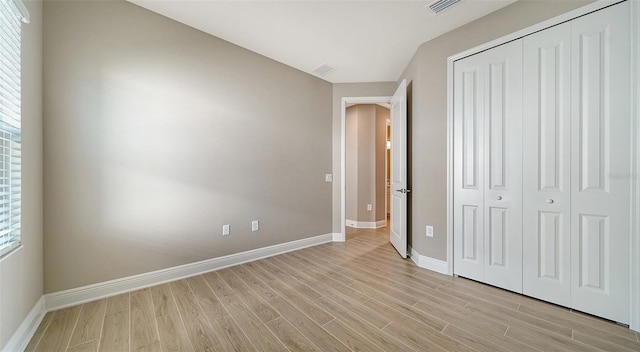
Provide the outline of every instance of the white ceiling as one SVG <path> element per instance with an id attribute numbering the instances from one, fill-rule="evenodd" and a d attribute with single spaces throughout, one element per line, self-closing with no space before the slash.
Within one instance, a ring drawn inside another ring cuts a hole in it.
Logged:
<path id="1" fill-rule="evenodd" d="M 189 0 L 128 0 L 133 3 L 250 50 L 308 73 L 323 63 L 337 69 L 320 77 L 332 83 L 358 82 L 397 81 L 420 44 L 510 4 L 517 0 L 464 0 L 436 16 L 426 7 L 434 1 L 407 1 L 399 0 L 377 1 L 361 0 L 351 1 L 329 0 L 322 1 L 304 0 L 274 1 L 269 0 L 247 1 Z"/>

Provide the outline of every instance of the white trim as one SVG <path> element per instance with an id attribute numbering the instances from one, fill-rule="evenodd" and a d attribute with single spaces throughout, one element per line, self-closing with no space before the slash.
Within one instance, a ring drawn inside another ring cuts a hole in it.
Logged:
<path id="1" fill-rule="evenodd" d="M 446 214 L 447 230 L 446 256 L 447 264 L 447 275 L 453 275 L 453 261 L 454 257 L 453 252 L 453 231 L 454 223 L 453 215 L 454 211 L 453 190 L 453 179 L 454 175 L 453 170 L 454 165 L 453 160 L 453 145 L 454 141 L 453 134 L 453 109 L 454 99 L 453 74 L 454 62 L 450 56 L 447 61 L 447 142 L 446 181 L 447 210 Z"/>
<path id="2" fill-rule="evenodd" d="M 453 174 L 453 164 L 452 160 L 453 146 L 453 65 L 455 61 L 508 42 L 531 34 L 544 29 L 570 20 L 601 9 L 622 1 L 602 1 L 602 0 L 590 4 L 518 31 L 451 56 L 447 60 L 447 102 L 448 106 L 447 113 L 447 218 L 447 251 L 448 273 L 453 275 L 453 186 L 452 182 Z"/>
<path id="3" fill-rule="evenodd" d="M 447 261 L 444 261 L 421 255 L 414 249 L 410 247 L 411 259 L 418 267 L 422 268 L 443 274 L 448 275 L 448 265 Z"/>
<path id="4" fill-rule="evenodd" d="M 35 333 L 45 314 L 45 299 L 42 295 L 28 314 L 3 348 L 2 352 L 24 351 L 24 350 Z"/>
<path id="5" fill-rule="evenodd" d="M 333 242 L 345 242 L 345 235 L 342 233 L 331 233 Z"/>
<path id="6" fill-rule="evenodd" d="M 449 57 L 448 60 L 455 61 L 475 54 L 523 37 L 570 20 L 621 2 L 628 1 L 626 0 L 616 0 L 612 1 L 608 0 L 600 0 L 552 18 L 531 26 L 496 39 L 456 54 Z"/>
<path id="7" fill-rule="evenodd" d="M 381 228 L 386 226 L 386 220 L 383 220 L 375 222 L 358 221 L 346 219 L 345 222 L 345 226 L 351 227 L 353 228 L 370 229 L 374 229 Z"/>
<path id="8" fill-rule="evenodd" d="M 630 263 L 630 295 L 631 299 L 630 306 L 630 329 L 640 332 L 640 152 L 638 152 L 640 145 L 640 99 L 636 99 L 640 94 L 640 2 L 631 0 L 630 5 L 631 9 L 630 13 L 631 19 L 631 54 L 632 72 L 636 73 L 632 77 L 631 98 L 633 106 L 631 107 L 632 115 L 632 172 L 631 213 Z"/>
<path id="9" fill-rule="evenodd" d="M 341 222 L 340 229 L 343 238 L 346 238 L 346 161 L 346 110 L 347 104 L 367 104 L 386 103 L 390 103 L 392 97 L 388 96 L 375 96 L 371 97 L 342 97 L 341 102 L 341 150 L 340 154 L 341 162 L 340 189 L 341 199 L 340 203 L 341 215 Z"/>
<path id="10" fill-rule="evenodd" d="M 275 245 L 202 261 L 118 279 L 52 293 L 44 295 L 45 299 L 45 307 L 47 311 L 55 310 L 111 296 L 193 276 L 203 273 L 241 264 L 284 253 L 333 241 L 334 234 L 326 234 L 308 238 Z"/>
<path id="11" fill-rule="evenodd" d="M 453 63 L 457 60 L 497 46 L 587 14 L 624 1 L 620 0 L 610 1 L 600 0 L 505 36 L 451 56 L 447 60 L 447 158 L 447 268 L 449 274 L 453 274 L 453 174 L 452 170 L 453 136 Z M 640 100 L 632 98 L 633 124 L 632 161 L 634 176 L 631 210 L 632 218 L 630 252 L 631 250 L 630 267 L 631 312 L 630 329 L 640 332 L 640 154 L 639 150 L 640 146 Z M 640 38 L 640 5 L 637 1 L 629 0 L 631 8 L 631 41 L 632 63 L 635 74 L 632 79 L 632 97 L 640 97 L 640 65 L 638 61 L 640 57 L 640 46 L 637 42 Z"/>

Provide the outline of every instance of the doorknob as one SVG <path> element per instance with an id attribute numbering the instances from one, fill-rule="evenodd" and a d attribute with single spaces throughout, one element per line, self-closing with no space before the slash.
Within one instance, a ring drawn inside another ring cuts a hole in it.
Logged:
<path id="1" fill-rule="evenodd" d="M 501 196 L 497 196 L 496 198 L 497 200 L 501 200 L 504 198 Z"/>
<path id="2" fill-rule="evenodd" d="M 399 192 L 403 194 L 406 194 L 411 192 L 411 190 L 405 188 L 398 190 L 396 190 L 394 191 Z"/>
<path id="3" fill-rule="evenodd" d="M 546 203 L 547 202 L 549 204 L 553 204 L 554 202 L 554 200 L 552 199 L 547 199 Z"/>

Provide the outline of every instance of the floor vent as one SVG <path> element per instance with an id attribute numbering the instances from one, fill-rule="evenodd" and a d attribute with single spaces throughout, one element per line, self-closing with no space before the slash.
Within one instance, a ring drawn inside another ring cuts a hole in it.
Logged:
<path id="1" fill-rule="evenodd" d="M 431 11 L 435 14 L 437 14 L 452 6 L 461 1 L 462 0 L 440 0 L 433 3 L 428 6 Z"/>

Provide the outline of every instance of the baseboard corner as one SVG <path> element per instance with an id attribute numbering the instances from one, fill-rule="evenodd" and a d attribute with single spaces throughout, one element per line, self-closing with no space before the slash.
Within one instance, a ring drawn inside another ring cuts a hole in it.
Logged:
<path id="1" fill-rule="evenodd" d="M 418 267 L 422 268 L 443 274 L 448 275 L 448 265 L 447 261 L 444 261 L 419 254 L 415 249 L 409 247 L 411 254 L 411 259 Z"/>
<path id="2" fill-rule="evenodd" d="M 43 294 L 39 299 L 6 344 L 2 349 L 3 352 L 24 351 L 40 324 L 46 312 L 45 309 L 45 298 Z"/>

